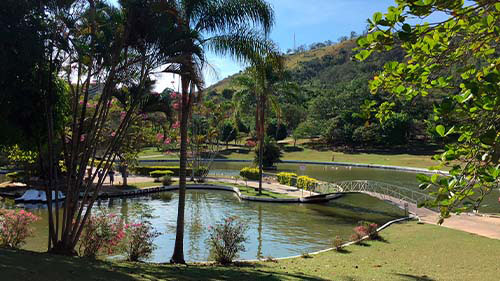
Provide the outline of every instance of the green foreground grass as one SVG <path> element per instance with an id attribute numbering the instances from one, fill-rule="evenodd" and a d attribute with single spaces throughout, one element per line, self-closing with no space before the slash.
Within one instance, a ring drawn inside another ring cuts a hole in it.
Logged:
<path id="1" fill-rule="evenodd" d="M 244 264 L 226 267 L 207 265 L 191 264 L 187 266 L 177 266 L 165 264 L 132 263 L 126 262 L 95 261 L 23 251 L 0 249 L 0 280 L 30 280 L 34 281 L 81 280 L 226 280 L 307 280 L 311 281 L 328 280 L 403 280 L 411 281 L 420 280 L 458 281 L 465 280 L 497 281 L 500 274 L 498 263 L 498 254 L 500 250 L 500 241 L 432 225 L 421 225 L 414 222 L 392 225 L 381 233 L 386 241 L 369 241 L 363 246 L 350 246 L 342 253 L 332 251 L 306 258 L 297 258 L 284 260 Z"/>

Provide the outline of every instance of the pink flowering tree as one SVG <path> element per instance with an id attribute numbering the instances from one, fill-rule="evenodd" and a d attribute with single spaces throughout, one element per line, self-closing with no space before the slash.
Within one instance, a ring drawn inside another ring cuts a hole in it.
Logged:
<path id="1" fill-rule="evenodd" d="M 39 220 L 39 217 L 30 212 L 27 212 L 23 210 L 18 211 L 12 210 L 8 210 L 0 209 L 0 247 L 19 248 L 25 244 L 27 238 L 33 234 L 33 230 L 31 224 Z"/>
<path id="2" fill-rule="evenodd" d="M 125 233 L 123 227 L 123 222 L 121 218 L 115 214 L 100 213 L 96 215 L 92 215 L 87 222 L 85 226 L 81 241 L 80 240 L 79 252 L 80 256 L 94 259 L 101 254 L 106 254 L 108 255 L 114 253 L 119 247 L 120 243 L 125 236 Z"/>
<path id="3" fill-rule="evenodd" d="M 149 221 L 139 221 L 127 224 L 126 224 L 124 228 L 126 234 L 122 249 L 127 256 L 127 261 L 137 261 L 149 258 L 153 252 L 156 247 L 154 244 L 154 239 L 162 233 L 157 232 Z"/>

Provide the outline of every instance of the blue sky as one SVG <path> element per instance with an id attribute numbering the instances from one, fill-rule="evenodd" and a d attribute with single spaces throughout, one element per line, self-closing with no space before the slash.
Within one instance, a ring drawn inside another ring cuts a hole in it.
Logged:
<path id="1" fill-rule="evenodd" d="M 296 47 L 303 44 L 308 45 L 315 42 L 322 42 L 327 40 L 336 41 L 340 36 L 349 35 L 352 30 L 360 34 L 365 28 L 367 24 L 366 19 L 371 17 L 376 11 L 386 11 L 389 6 L 394 4 L 394 0 L 268 0 L 274 9 L 276 18 L 275 25 L 270 37 L 276 42 L 281 50 L 285 52 L 294 46 L 294 32 L 296 39 Z M 209 62 L 217 72 L 217 77 L 208 73 L 205 78 L 207 85 L 211 85 L 217 81 L 241 70 L 244 66 L 234 62 L 229 58 L 224 58 L 209 54 Z"/>
<path id="2" fill-rule="evenodd" d="M 294 45 L 294 32 L 296 37 L 296 46 L 329 40 L 336 41 L 340 37 L 345 35 L 348 36 L 352 30 L 359 34 L 366 28 L 367 24 L 366 19 L 371 17 L 377 11 L 385 12 L 389 6 L 394 5 L 394 0 L 267 0 L 273 6 L 275 13 L 275 25 L 270 36 L 278 45 L 281 50 L 285 52 Z M 245 66 L 235 62 L 230 57 L 221 57 L 208 53 L 208 62 L 210 65 L 204 74 L 207 87 L 218 81 L 243 69 Z M 157 78 L 158 82 L 155 90 L 160 91 L 166 87 L 171 85 L 173 79 L 171 75 L 162 75 Z M 117 0 L 109 0 L 113 3 Z"/>

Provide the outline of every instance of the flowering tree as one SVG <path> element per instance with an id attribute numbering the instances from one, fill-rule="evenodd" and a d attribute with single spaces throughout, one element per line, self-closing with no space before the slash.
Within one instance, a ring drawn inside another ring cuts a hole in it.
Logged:
<path id="1" fill-rule="evenodd" d="M 125 233 L 123 229 L 123 222 L 121 218 L 115 214 L 100 213 L 96 215 L 93 215 L 87 220 L 80 244 L 80 255 L 89 258 L 95 258 L 100 254 L 111 254 L 118 248 L 119 244 L 125 236 Z"/>
<path id="2" fill-rule="evenodd" d="M 126 234 L 126 238 L 123 244 L 123 249 L 127 256 L 127 260 L 132 261 L 137 261 L 141 259 L 145 259 L 150 257 L 155 248 L 154 239 L 160 235 L 160 233 L 154 230 L 152 224 L 148 221 L 142 221 L 126 224 L 124 228 Z"/>
<path id="3" fill-rule="evenodd" d="M 153 84 L 152 75 L 158 67 L 167 63 L 171 57 L 176 57 L 181 50 L 176 44 L 185 33 L 181 30 L 176 30 L 171 14 L 162 9 L 156 9 L 157 0 L 120 1 L 120 6 L 116 7 L 100 0 L 60 1 L 61 5 L 51 5 L 41 6 L 44 10 L 42 19 L 52 28 L 46 29 L 46 60 L 53 75 L 48 76 L 45 94 L 44 112 L 47 118 L 48 144 L 48 159 L 47 192 L 49 216 L 49 251 L 67 255 L 76 255 L 75 249 L 105 178 L 99 175 L 98 170 L 107 171 L 119 156 L 121 147 L 145 97 L 150 91 Z M 69 100 L 70 114 L 62 131 L 55 130 L 53 114 L 54 110 L 52 81 L 56 77 L 63 77 L 66 81 Z M 120 99 L 122 110 L 119 121 L 107 128 L 113 106 L 112 97 Z M 53 190 L 57 196 L 59 190 L 63 190 L 66 194 L 62 215 L 60 215 L 58 204 L 53 204 L 51 195 Z M 67 172 L 61 175 L 55 165 L 59 156 L 57 147 L 62 147 L 62 156 Z M 88 170 L 92 171 L 89 180 L 84 180 Z M 101 88 L 97 93 L 92 90 L 95 88 Z M 93 95 L 94 101 L 90 102 Z"/>
<path id="4" fill-rule="evenodd" d="M 34 222 L 40 219 L 36 216 L 33 213 L 22 210 L 18 211 L 12 210 L 8 210 L 0 209 L 0 247 L 18 248 L 25 244 L 28 237 L 32 235 L 33 229 L 29 226 Z"/>

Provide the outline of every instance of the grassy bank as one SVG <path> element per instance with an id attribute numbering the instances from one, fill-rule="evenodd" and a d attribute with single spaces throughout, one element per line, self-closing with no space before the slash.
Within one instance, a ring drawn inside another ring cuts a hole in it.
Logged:
<path id="1" fill-rule="evenodd" d="M 424 168 L 437 165 L 439 163 L 431 158 L 435 151 L 420 151 L 416 152 L 400 151 L 375 151 L 369 152 L 361 151 L 343 152 L 321 149 L 314 149 L 304 145 L 298 145 L 295 147 L 291 144 L 285 144 L 283 153 L 282 160 L 294 160 L 317 161 L 327 162 L 329 161 L 355 163 L 401 166 Z M 229 149 L 225 149 L 220 152 L 217 158 L 224 159 L 241 159 L 252 160 L 255 154 L 250 149 L 242 147 L 231 147 L 230 145 Z M 177 154 L 170 154 L 166 155 L 159 152 L 154 148 L 146 148 L 140 154 L 141 159 L 157 160 L 164 159 L 178 159 Z"/>
<path id="2" fill-rule="evenodd" d="M 339 253 L 333 251 L 307 258 L 300 258 L 227 267 L 195 265 L 181 266 L 140 263 L 89 261 L 78 258 L 70 258 L 30 252 L 0 249 L 0 280 L 21 280 L 44 281 L 67 280 L 229 280 L 307 280 L 311 281 L 322 280 L 402 280 L 413 281 L 417 280 L 428 281 L 432 280 L 447 281 L 473 280 L 492 281 L 497 280 L 500 275 L 498 264 L 498 254 L 500 250 L 500 241 L 481 237 L 458 231 L 431 225 L 421 225 L 414 222 L 394 225 L 382 232 L 385 242 L 371 241 L 362 246 L 351 246 L 346 248 L 347 252 Z"/>

